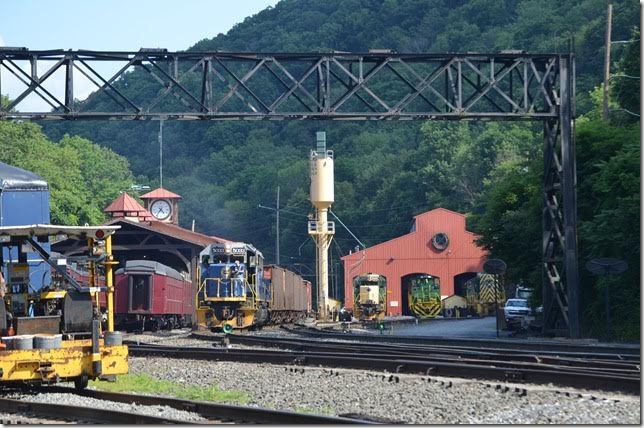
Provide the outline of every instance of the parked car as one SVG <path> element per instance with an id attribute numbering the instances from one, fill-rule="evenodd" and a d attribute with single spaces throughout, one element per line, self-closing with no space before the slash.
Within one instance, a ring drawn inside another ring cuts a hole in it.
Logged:
<path id="1" fill-rule="evenodd" d="M 504 314 L 507 325 L 515 321 L 520 321 L 527 316 L 531 315 L 532 311 L 528 305 L 528 301 L 525 299 L 508 299 L 505 305 L 504 310 Z"/>

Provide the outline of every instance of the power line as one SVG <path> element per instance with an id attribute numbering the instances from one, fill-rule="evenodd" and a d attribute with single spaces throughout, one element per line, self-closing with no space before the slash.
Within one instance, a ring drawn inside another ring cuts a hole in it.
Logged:
<path id="1" fill-rule="evenodd" d="M 351 231 L 339 218 L 339 217 L 335 215 L 335 213 L 329 209 L 329 211 L 338 221 L 349 233 L 364 249 L 365 246 Z"/>
<path id="2" fill-rule="evenodd" d="M 627 109 L 623 108 L 614 108 L 609 110 L 612 112 L 613 111 L 624 111 L 627 113 L 637 117 L 640 117 L 640 114 L 638 114 Z"/>
<path id="3" fill-rule="evenodd" d="M 348 212 L 353 212 L 366 213 L 366 214 L 378 212 L 393 211 L 409 209 L 413 211 L 420 210 L 426 211 L 431 208 L 426 206 L 419 207 L 412 205 L 401 205 L 387 208 L 366 210 L 358 208 L 358 209 L 351 210 Z"/>
<path id="4" fill-rule="evenodd" d="M 612 79 L 617 77 L 621 77 L 633 79 L 640 79 L 640 77 L 638 76 L 634 76 L 623 74 L 613 74 L 615 75 L 611 75 L 609 79 Z"/>

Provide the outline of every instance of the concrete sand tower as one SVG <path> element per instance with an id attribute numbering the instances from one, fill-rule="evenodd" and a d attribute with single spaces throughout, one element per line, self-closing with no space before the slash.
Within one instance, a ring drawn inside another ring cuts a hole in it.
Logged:
<path id="1" fill-rule="evenodd" d="M 328 319 L 329 311 L 328 304 L 328 251 L 335 229 L 334 221 L 328 221 L 328 212 L 334 200 L 334 181 L 333 150 L 326 150 L 326 132 L 316 132 L 317 149 L 310 152 L 310 175 L 311 179 L 310 198 L 313 205 L 316 209 L 316 219 L 308 222 L 308 232 L 316 243 L 317 250 L 316 265 L 318 302 L 318 319 L 323 320 Z"/>

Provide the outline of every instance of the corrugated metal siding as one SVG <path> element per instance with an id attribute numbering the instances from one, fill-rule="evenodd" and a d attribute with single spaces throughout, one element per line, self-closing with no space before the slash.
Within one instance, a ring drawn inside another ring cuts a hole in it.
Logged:
<path id="1" fill-rule="evenodd" d="M 303 285 L 305 289 L 305 293 L 306 303 L 307 312 L 310 312 L 312 309 L 312 284 L 310 281 L 304 280 Z"/>
<path id="2" fill-rule="evenodd" d="M 376 273 L 385 276 L 387 280 L 387 313 L 391 315 L 402 314 L 401 278 L 406 275 L 417 273 L 425 273 L 439 277 L 442 295 L 454 295 L 454 276 L 464 272 L 480 272 L 486 256 L 485 251 L 474 244 L 476 235 L 466 230 L 465 217 L 461 214 L 440 208 L 416 216 L 416 231 L 374 246 L 362 251 L 343 257 L 345 272 L 345 306 L 353 307 L 352 283 L 355 276 L 367 273 Z M 431 244 L 432 237 L 441 231 L 449 236 L 449 247 L 440 253 Z M 399 306 L 391 306 L 391 302 L 397 302 Z"/>

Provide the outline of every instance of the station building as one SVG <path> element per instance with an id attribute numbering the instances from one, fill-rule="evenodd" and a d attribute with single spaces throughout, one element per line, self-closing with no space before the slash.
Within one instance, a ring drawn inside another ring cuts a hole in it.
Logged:
<path id="1" fill-rule="evenodd" d="M 231 242 L 225 238 L 203 234 L 178 226 L 179 205 L 178 201 L 182 197 L 162 188 L 160 188 L 141 196 L 145 203 L 145 207 L 124 191 L 103 210 L 112 217 L 104 224 L 121 226 L 112 237 L 112 251 L 115 259 L 122 268 L 128 260 L 136 260 L 147 259 L 159 262 L 179 272 L 185 272 L 192 282 L 196 295 L 198 286 L 199 254 L 208 244 Z M 54 244 L 52 249 L 67 256 L 83 254 L 84 248 L 75 240 L 63 240 Z"/>
<path id="2" fill-rule="evenodd" d="M 466 229 L 466 219 L 464 215 L 444 208 L 438 208 L 415 216 L 410 233 L 342 257 L 344 269 L 345 299 L 345 307 L 353 308 L 353 282 L 356 277 L 369 273 L 382 275 L 386 278 L 387 292 L 387 315 L 410 315 L 407 296 L 410 278 L 420 274 L 426 274 L 438 278 L 442 299 L 453 295 L 466 296 L 465 282 L 483 271 L 483 265 L 487 256 L 486 251 L 474 244 L 478 236 Z"/>

